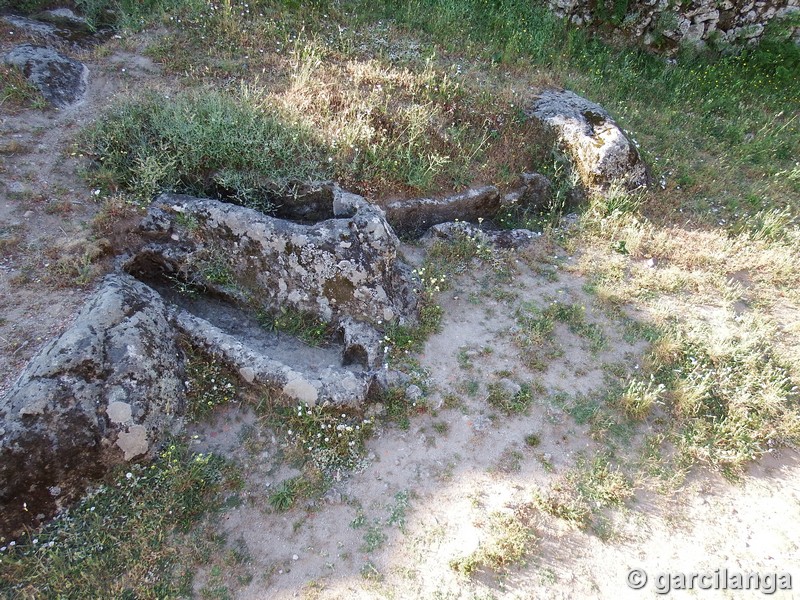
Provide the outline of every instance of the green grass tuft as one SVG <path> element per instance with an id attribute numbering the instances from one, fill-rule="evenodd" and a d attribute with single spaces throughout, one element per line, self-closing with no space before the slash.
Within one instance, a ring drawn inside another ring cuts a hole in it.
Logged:
<path id="1" fill-rule="evenodd" d="M 98 161 L 99 167 L 92 173 L 94 180 L 109 187 L 120 189 L 147 200 L 160 192 L 171 191 L 215 198 L 233 198 L 256 208 L 263 208 L 270 185 L 285 183 L 292 179 L 324 178 L 329 172 L 326 164 L 324 146 L 308 129 L 288 123 L 273 110 L 255 108 L 233 94 L 204 89 L 184 93 L 168 98 L 152 93 L 118 103 L 83 134 L 84 150 Z"/>
<path id="2" fill-rule="evenodd" d="M 228 467 L 221 458 L 211 455 L 190 453 L 182 444 L 172 444 L 150 465 L 129 465 L 115 471 L 106 484 L 92 491 L 79 503 L 39 530 L 26 534 L 13 545 L 6 543 L 0 557 L 0 593 L 6 597 L 40 597 L 74 599 L 110 597 L 158 599 L 182 597 L 191 590 L 191 574 L 187 574 L 183 546 L 188 529 L 205 515 L 220 509 L 222 502 L 221 493 L 232 481 Z"/>

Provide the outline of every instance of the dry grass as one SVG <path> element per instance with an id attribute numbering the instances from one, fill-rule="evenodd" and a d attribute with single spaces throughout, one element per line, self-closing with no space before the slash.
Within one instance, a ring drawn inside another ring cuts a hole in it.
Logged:
<path id="1" fill-rule="evenodd" d="M 576 243 L 582 249 L 576 271 L 592 278 L 599 302 L 618 311 L 625 306 L 636 309 L 664 332 L 645 358 L 645 372 L 652 380 L 634 382 L 617 400 L 618 406 L 632 418 L 646 418 L 655 404 L 663 404 L 679 430 L 678 449 L 693 460 L 719 468 L 734 477 L 748 462 L 780 446 L 797 444 L 800 439 L 800 417 L 797 410 L 800 356 L 796 327 L 791 319 L 796 313 L 800 300 L 792 282 L 800 279 L 800 255 L 797 225 L 784 225 L 779 236 L 764 234 L 764 227 L 731 235 L 720 230 L 659 227 L 639 215 L 614 214 L 601 219 L 587 219 Z M 627 255 L 612 250 L 624 239 Z"/>
<path id="2" fill-rule="evenodd" d="M 487 520 L 479 525 L 486 533 L 486 538 L 478 549 L 467 555 L 451 560 L 450 565 L 452 569 L 466 576 L 472 576 L 478 572 L 487 570 L 503 574 L 513 567 L 524 566 L 526 558 L 531 552 L 535 537 L 534 521 L 535 509 L 529 505 L 522 505 L 510 512 L 494 512 L 488 515 Z"/>

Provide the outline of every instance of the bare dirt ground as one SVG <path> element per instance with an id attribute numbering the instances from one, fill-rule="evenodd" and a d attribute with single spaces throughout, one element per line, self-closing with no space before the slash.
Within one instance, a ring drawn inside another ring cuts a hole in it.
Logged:
<path id="1" fill-rule="evenodd" d="M 444 310 L 443 329 L 429 340 L 418 362 L 429 373 L 428 412 L 412 417 L 407 431 L 395 426 L 376 432 L 361 469 L 336 484 L 319 507 L 297 506 L 284 514 L 270 509 L 267 499 L 271 490 L 294 472 L 282 464 L 280 440 L 244 408 L 229 409 L 195 432 L 197 450 L 217 450 L 242 460 L 248 498 L 241 506 L 227 510 L 213 526 L 247 552 L 244 565 L 221 572 L 202 567 L 194 584 L 199 596 L 224 583 L 241 599 L 324 598 L 491 598 L 654 597 L 653 577 L 660 572 L 791 572 L 795 589 L 800 585 L 800 456 L 790 449 L 776 452 L 752 467 L 741 483 L 732 484 L 713 473 L 695 469 L 685 483 L 658 493 L 650 481 L 637 482 L 636 494 L 624 507 L 607 512 L 601 536 L 534 509 L 529 516 L 532 532 L 525 565 L 501 573 L 479 572 L 471 579 L 454 571 L 450 563 L 490 544 L 496 532 L 490 522 L 491 513 L 512 514 L 528 509 L 536 492 L 550 490 L 581 456 L 590 457 L 605 447 L 559 406 L 547 400 L 560 391 L 588 393 L 602 389 L 604 365 L 636 365 L 644 350 L 644 342 L 626 343 L 621 324 L 593 310 L 580 278 L 558 268 L 555 275 L 539 275 L 521 258 L 510 282 L 497 283 L 490 269 L 478 266 L 461 276 L 440 299 Z M 6 391 L 27 360 L 70 322 L 92 287 L 62 281 L 53 267 L 64 253 L 93 240 L 88 222 L 100 206 L 80 175 L 85 160 L 71 154 L 75 135 L 115 95 L 159 77 L 157 66 L 135 52 L 117 49 L 102 57 L 85 57 L 92 73 L 87 101 L 69 110 L 0 112 L 0 233 L 18 242 L 4 245 L 0 263 L 0 394 Z M 592 353 L 584 340 L 558 324 L 555 335 L 563 355 L 550 361 L 545 371 L 536 373 L 524 367 L 509 334 L 515 309 L 523 302 L 545 304 L 555 298 L 586 304 L 588 319 L 601 327 L 608 339 L 607 349 Z M 487 404 L 487 384 L 502 378 L 537 384 L 528 414 L 507 415 Z M 701 591 L 674 593 L 675 597 L 741 598 L 761 596 L 761 592 Z M 652 578 L 643 591 L 629 590 L 625 578 L 632 568 L 643 568 Z M 639 440 L 633 439 L 629 448 L 613 449 L 634 462 Z M 539 439 L 533 448 L 524 440 L 533 433 Z M 420 248 L 406 248 L 409 256 L 420 256 Z M 782 592 L 773 597 L 792 598 L 797 594 Z M 573 260 L 561 252 L 560 265 Z"/>
<path id="2" fill-rule="evenodd" d="M 463 275 L 442 299 L 445 315 L 442 331 L 429 340 L 419 362 L 431 374 L 430 413 L 414 417 L 407 431 L 395 428 L 380 431 L 370 443 L 363 469 L 335 486 L 321 508 L 296 508 L 281 514 L 268 508 L 267 494 L 293 473 L 275 466 L 281 447 L 266 432 L 257 450 L 242 451 L 242 443 L 256 419 L 233 410 L 220 415 L 215 427 L 199 432 L 198 447 L 247 456 L 249 501 L 225 514 L 219 524 L 231 543 L 247 547 L 252 580 L 246 587 L 227 580 L 241 598 L 495 598 L 654 597 L 653 577 L 661 573 L 711 573 L 726 568 L 731 572 L 797 573 L 800 546 L 792 525 L 800 515 L 800 471 L 796 451 L 779 452 L 754 466 L 740 484 L 731 484 L 716 474 L 696 471 L 685 484 L 659 493 L 643 483 L 625 508 L 610 513 L 602 537 L 540 512 L 532 516 L 533 537 L 524 567 L 466 578 L 451 567 L 451 562 L 492 543 L 491 513 L 514 515 L 539 491 L 550 489 L 581 456 L 591 456 L 603 448 L 569 415 L 539 395 L 528 414 L 508 416 L 486 403 L 486 383 L 507 372 L 518 381 L 538 380 L 549 393 L 562 391 L 590 393 L 603 387 L 603 364 L 638 361 L 644 345 L 624 342 L 619 324 L 589 310 L 590 316 L 610 337 L 608 350 L 593 355 L 582 340 L 564 328 L 558 336 L 565 353 L 538 376 L 523 367 L 507 332 L 513 323 L 511 307 L 522 301 L 543 303 L 552 298 L 590 303 L 579 278 L 563 273 L 554 281 L 533 273 L 522 262 L 512 283 L 500 287 L 493 283 L 491 271 L 481 270 Z M 758 597 L 760 592 L 697 591 L 676 593 L 674 597 Z M 631 569 L 643 569 L 652 579 L 644 591 L 628 589 L 625 578 Z M 464 348 L 477 349 L 491 347 L 465 370 L 458 358 Z M 196 590 L 211 589 L 220 582 L 205 569 L 196 580 Z M 479 381 L 480 389 L 471 397 L 462 390 L 465 380 Z M 446 394 L 454 393 L 462 400 L 458 407 L 444 408 Z M 526 446 L 525 437 L 534 432 L 541 442 L 534 448 Z M 501 288 L 517 297 L 497 294 Z"/>

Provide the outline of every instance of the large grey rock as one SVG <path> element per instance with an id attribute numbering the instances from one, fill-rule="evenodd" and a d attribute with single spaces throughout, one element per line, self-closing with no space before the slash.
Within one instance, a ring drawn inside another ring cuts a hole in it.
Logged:
<path id="1" fill-rule="evenodd" d="M 487 186 L 479 188 L 470 189 L 462 193 L 441 199 L 424 198 L 398 201 L 386 205 L 386 218 L 400 234 L 415 236 L 422 235 L 428 228 L 441 223 L 458 220 L 476 221 L 480 218 L 492 218 L 502 206 L 502 200 L 498 189 L 493 186 Z"/>
<path id="2" fill-rule="evenodd" d="M 411 286 L 408 267 L 397 258 L 398 239 L 379 208 L 336 187 L 333 196 L 333 218 L 311 224 L 303 224 L 271 217 L 252 209 L 212 200 L 165 193 L 154 201 L 142 226 L 145 234 L 155 240 L 125 264 L 125 268 L 132 273 L 164 275 L 202 284 L 207 289 L 230 296 L 258 309 L 274 310 L 289 307 L 311 313 L 336 326 L 348 317 L 377 326 L 390 321 L 406 322 L 415 318 L 416 299 Z M 209 265 L 225 277 L 209 277 Z"/>
<path id="3" fill-rule="evenodd" d="M 87 87 L 89 71 L 84 64 L 50 48 L 28 44 L 14 47 L 4 58 L 5 62 L 16 67 L 22 71 L 30 82 L 37 87 L 47 101 L 56 107 L 63 108 L 79 102 L 83 99 Z"/>
<path id="4" fill-rule="evenodd" d="M 602 107 L 568 90 L 546 90 L 540 94 L 528 111 L 529 116 L 537 119 L 553 129 L 560 142 L 570 155 L 583 185 L 590 191 L 602 193 L 615 183 L 631 189 L 647 186 L 650 180 L 649 173 L 634 144 L 622 131 Z"/>
<path id="5" fill-rule="evenodd" d="M 32 18 L 11 14 L 0 16 L 0 22 L 16 35 L 22 34 L 28 41 L 49 46 L 79 48 L 90 47 L 102 41 L 111 35 L 112 31 L 108 28 L 97 30 L 82 17 L 76 14 L 70 8 L 59 8 L 40 12 Z"/>
<path id="6" fill-rule="evenodd" d="M 41 515 L 48 516 L 64 501 L 81 491 L 87 481 L 101 476 L 113 465 L 148 455 L 166 432 L 178 430 L 185 403 L 180 354 L 165 304 L 155 291 L 124 273 L 108 276 L 83 308 L 73 325 L 36 355 L 9 392 L 0 401 L 0 535 L 12 532 L 22 525 L 36 525 Z"/>
<path id="7" fill-rule="evenodd" d="M 33 38 L 50 39 L 54 40 L 58 38 L 59 30 L 54 24 L 16 15 L 5 15 L 0 18 L 6 27 L 12 28 L 11 31 L 20 31 Z"/>
<path id="8" fill-rule="evenodd" d="M 36 15 L 36 20 L 64 27 L 69 30 L 87 33 L 91 33 L 92 27 L 85 18 L 78 15 L 70 9 L 62 7 L 43 11 Z"/>

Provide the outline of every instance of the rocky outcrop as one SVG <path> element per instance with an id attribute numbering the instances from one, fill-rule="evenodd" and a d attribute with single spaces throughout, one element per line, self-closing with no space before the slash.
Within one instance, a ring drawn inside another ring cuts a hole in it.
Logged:
<path id="1" fill-rule="evenodd" d="M 569 155 L 584 187 L 591 192 L 604 192 L 613 184 L 619 184 L 630 190 L 649 185 L 649 173 L 634 144 L 622 131 L 602 107 L 568 90 L 544 90 L 526 112 L 531 117 L 537 119 L 554 130 L 559 142 Z"/>
<path id="2" fill-rule="evenodd" d="M 36 19 L 40 22 L 46 22 L 73 32 L 82 32 L 88 34 L 92 32 L 92 28 L 85 18 L 78 15 L 69 8 L 62 7 L 43 11 L 36 15 Z"/>
<path id="3" fill-rule="evenodd" d="M 495 186 L 486 186 L 469 189 L 458 194 L 442 198 L 420 198 L 394 201 L 385 206 L 387 219 L 394 229 L 402 235 L 410 237 L 420 237 L 430 228 L 440 224 L 465 221 L 475 223 L 494 219 L 502 209 L 516 207 L 537 210 L 545 209 L 552 198 L 552 184 L 548 178 L 538 173 L 523 173 L 520 177 L 518 186 L 501 196 L 500 192 Z"/>
<path id="4" fill-rule="evenodd" d="M 50 48 L 28 44 L 23 44 L 12 49 L 3 59 L 6 63 L 14 66 L 22 71 L 30 82 L 39 90 L 44 98 L 55 107 L 61 108 L 70 106 L 81 101 L 85 94 L 88 82 L 89 70 L 84 64 Z"/>
<path id="5" fill-rule="evenodd" d="M 54 41 L 58 39 L 60 33 L 58 27 L 54 24 L 16 15 L 8 15 L 0 17 L 5 27 L 10 27 L 12 31 L 16 30 L 22 32 L 30 38 L 35 38 L 41 40 L 47 40 Z"/>
<path id="6" fill-rule="evenodd" d="M 99 477 L 113 465 L 148 455 L 166 432 L 177 430 L 185 402 L 181 356 L 166 305 L 155 291 L 125 274 L 114 274 L 107 277 L 80 313 L 72 326 L 35 356 L 7 395 L 0 400 L 0 533 L 7 533 L 22 525 L 34 525 L 83 488 L 87 480 Z"/>
<path id="7" fill-rule="evenodd" d="M 503 196 L 503 205 L 513 205 L 538 210 L 543 210 L 547 208 L 552 199 L 552 182 L 544 175 L 537 173 L 522 173 L 520 176 L 520 185 Z"/>
<path id="8" fill-rule="evenodd" d="M 12 14 L 0 16 L 0 21 L 15 36 L 23 35 L 29 41 L 54 47 L 82 48 L 95 45 L 108 38 L 113 32 L 109 29 L 95 29 L 88 23 L 86 19 L 78 15 L 68 8 L 58 8 L 39 12 L 31 17 Z"/>
<path id="9" fill-rule="evenodd" d="M 126 263 L 125 268 L 132 273 L 160 273 L 236 299 L 258 310 L 272 310 L 288 307 L 312 314 L 335 326 L 348 317 L 378 326 L 385 322 L 414 320 L 416 302 L 406 265 L 397 258 L 398 239 L 379 208 L 369 204 L 361 197 L 337 188 L 333 190 L 331 211 L 334 217 L 309 225 L 268 216 L 256 210 L 212 200 L 169 194 L 160 196 L 153 203 L 142 229 L 154 241 Z"/>
<path id="10" fill-rule="evenodd" d="M 669 53 L 673 52 L 682 44 L 701 46 L 711 41 L 735 44 L 759 42 L 768 23 L 776 19 L 783 19 L 800 11 L 800 3 L 796 0 L 690 0 L 683 2 L 672 2 L 668 0 L 634 0 L 623 5 L 624 13 L 612 14 L 605 4 L 587 0 L 548 0 L 549 7 L 556 15 L 570 19 L 574 24 L 594 26 L 598 25 L 615 26 L 623 33 L 648 45 Z M 787 27 L 787 36 L 792 37 L 796 43 L 800 43 L 800 29 L 795 22 L 795 27 Z"/>

